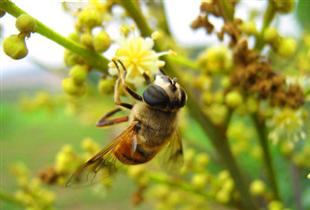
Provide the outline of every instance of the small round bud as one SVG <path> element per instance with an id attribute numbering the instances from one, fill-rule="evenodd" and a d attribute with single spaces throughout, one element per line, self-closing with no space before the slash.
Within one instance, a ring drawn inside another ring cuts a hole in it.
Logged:
<path id="1" fill-rule="evenodd" d="M 5 53 L 9 56 L 14 59 L 19 59 L 23 58 L 28 54 L 28 50 L 26 45 L 25 40 L 23 36 L 16 35 L 12 35 L 4 39 L 3 44 L 3 49 Z"/>
<path id="2" fill-rule="evenodd" d="M 27 14 L 21 14 L 16 20 L 16 28 L 21 32 L 26 33 L 35 32 L 36 28 L 36 22 L 34 18 Z"/>
<path id="3" fill-rule="evenodd" d="M 103 20 L 102 16 L 99 11 L 96 10 L 91 8 L 85 8 L 87 9 L 83 9 L 78 15 L 78 24 L 91 28 L 96 27 L 94 26 L 99 26 L 101 25 Z"/>
<path id="4" fill-rule="evenodd" d="M 77 85 L 72 78 L 67 78 L 62 81 L 62 86 L 65 92 L 69 94 L 70 95 L 78 96 L 82 96 L 85 92 L 86 90 L 85 85 Z"/>
<path id="5" fill-rule="evenodd" d="M 288 58 L 292 56 L 295 53 L 297 45 L 295 40 L 291 38 L 284 38 L 279 42 L 279 46 L 277 46 L 277 52 L 280 56 L 284 58 Z"/>
<path id="6" fill-rule="evenodd" d="M 251 183 L 250 188 L 250 192 L 254 195 L 261 195 L 265 192 L 266 188 L 265 183 L 263 181 L 259 180 L 255 180 Z"/>
<path id="7" fill-rule="evenodd" d="M 70 76 L 74 81 L 75 83 L 79 84 L 83 83 L 86 79 L 88 71 L 87 68 L 87 66 L 80 65 L 76 65 L 72 68 L 71 69 L 69 74 Z"/>
<path id="8" fill-rule="evenodd" d="M 79 36 L 76 32 L 72 32 L 74 33 L 69 34 L 68 38 L 76 42 L 79 42 Z"/>
<path id="9" fill-rule="evenodd" d="M 277 201 L 271 201 L 268 206 L 268 210 L 282 210 L 283 208 L 283 206 L 281 202 Z"/>
<path id="10" fill-rule="evenodd" d="M 250 35 L 254 35 L 257 34 L 257 30 L 256 25 L 254 21 L 250 21 L 248 22 L 243 22 L 241 26 L 241 30 L 245 33 Z"/>
<path id="11" fill-rule="evenodd" d="M 6 11 L 0 8 L 0 18 L 4 16 L 6 13 Z"/>
<path id="12" fill-rule="evenodd" d="M 243 100 L 241 94 L 237 91 L 232 91 L 228 93 L 225 97 L 225 101 L 228 106 L 233 107 L 233 108 L 238 106 L 242 104 Z"/>
<path id="13" fill-rule="evenodd" d="M 221 203 L 227 203 L 229 200 L 229 193 L 224 190 L 221 190 L 217 192 L 216 195 L 216 200 L 220 202 Z"/>
<path id="14" fill-rule="evenodd" d="M 108 94 L 112 93 L 114 89 L 114 85 L 115 81 L 114 79 L 101 79 L 98 84 L 98 88 L 100 93 L 104 95 L 104 94 Z"/>
<path id="15" fill-rule="evenodd" d="M 272 27 L 269 27 L 264 31 L 263 36 L 264 41 L 268 42 L 269 43 L 274 43 L 279 37 L 278 30 L 277 32 L 276 28 Z"/>
<path id="16" fill-rule="evenodd" d="M 310 173 L 308 173 L 307 178 L 308 179 L 310 179 Z"/>
<path id="17" fill-rule="evenodd" d="M 92 48 L 93 46 L 93 38 L 91 34 L 89 33 L 83 33 L 81 36 L 81 43 L 88 48 Z"/>
<path id="18" fill-rule="evenodd" d="M 192 180 L 193 181 L 191 181 L 194 187 L 199 188 L 204 188 L 207 182 L 208 178 L 205 174 L 195 174 L 194 176 L 193 174 Z"/>
<path id="19" fill-rule="evenodd" d="M 95 51 L 100 53 L 105 51 L 109 48 L 111 44 L 111 40 L 109 34 L 107 32 L 103 31 L 100 32 L 100 33 L 95 36 L 93 40 L 93 44 Z"/>
<path id="20" fill-rule="evenodd" d="M 207 163 L 208 165 L 209 160 L 209 156 L 206 154 L 198 154 L 196 157 L 196 161 L 197 165 L 199 165 L 201 167 L 206 167 Z"/>
<path id="21" fill-rule="evenodd" d="M 275 10 L 280 13 L 288 13 L 292 11 L 294 7 L 295 1 L 296 0 L 273 0 L 272 2 Z"/>

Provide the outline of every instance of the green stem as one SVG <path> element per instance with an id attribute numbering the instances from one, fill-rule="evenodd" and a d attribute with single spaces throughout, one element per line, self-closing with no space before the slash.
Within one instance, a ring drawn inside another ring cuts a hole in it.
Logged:
<path id="1" fill-rule="evenodd" d="M 226 0 L 218 0 L 218 2 L 223 10 L 222 13 L 225 20 L 225 22 L 232 21 L 234 17 L 234 9 L 231 3 Z"/>
<path id="2" fill-rule="evenodd" d="M 273 192 L 275 199 L 280 200 L 280 199 L 277 182 L 276 180 L 275 171 L 273 166 L 272 159 L 270 152 L 267 136 L 266 126 L 264 121 L 260 121 L 258 117 L 259 116 L 254 115 L 252 118 L 256 128 L 258 135 L 259 143 L 263 153 L 263 159 L 267 174 L 268 177 L 270 182 L 270 186 Z"/>
<path id="3" fill-rule="evenodd" d="M 230 148 L 228 142 L 226 135 L 226 130 L 220 128 L 216 126 L 207 118 L 203 112 L 203 108 L 197 103 L 197 100 L 190 88 L 185 81 L 183 76 L 180 71 L 176 71 L 169 58 L 166 58 L 166 63 L 165 70 L 170 74 L 177 76 L 182 86 L 187 90 L 188 100 L 188 106 L 191 114 L 194 119 L 196 119 L 205 132 L 210 138 L 211 142 L 222 160 L 224 165 L 229 171 L 231 175 L 235 182 L 235 185 L 240 194 L 240 198 L 243 205 L 245 209 L 254 210 L 258 209 L 253 199 L 250 195 L 248 187 L 248 183 L 245 181 L 244 176 L 241 172 L 234 157 Z M 127 12 L 133 19 L 139 28 L 142 35 L 145 36 L 149 36 L 153 33 L 141 11 L 135 3 L 131 0 L 124 0 L 120 2 L 121 4 Z M 160 51 L 164 50 L 161 43 L 157 42 L 156 49 Z"/>
<path id="4" fill-rule="evenodd" d="M 195 62 L 194 62 L 191 60 L 185 57 L 177 55 L 171 55 L 170 57 L 169 55 L 169 60 L 176 64 L 179 64 L 185 67 L 187 67 L 194 70 L 200 70 L 200 69 L 199 65 Z"/>
<path id="5" fill-rule="evenodd" d="M 19 200 L 12 195 L 6 192 L 2 191 L 0 191 L 0 200 L 4 201 L 5 202 L 9 203 L 22 207 L 24 207 L 24 204 Z"/>
<path id="6" fill-rule="evenodd" d="M 272 3 L 269 0 L 269 3 L 264 15 L 263 20 L 263 25 L 261 31 L 257 36 L 256 39 L 255 48 L 257 51 L 261 51 L 265 44 L 264 39 L 263 41 L 263 36 L 266 29 L 268 28 L 275 16 L 276 12 Z"/>
<path id="7" fill-rule="evenodd" d="M 41 22 L 34 18 L 36 22 L 36 32 L 55 42 L 73 52 L 85 58 L 86 62 L 95 68 L 96 68 L 101 71 L 106 71 L 108 62 L 110 62 L 106 58 L 102 56 L 102 55 L 95 52 L 87 49 L 72 40 L 62 36 L 45 25 Z M 12 2 L 9 0 L 1 0 L 0 3 L 0 8 L 4 9 L 7 12 L 15 17 L 17 17 L 21 15 L 22 14 L 28 14 Z"/>
<path id="8" fill-rule="evenodd" d="M 175 187 L 184 191 L 193 193 L 204 197 L 207 198 L 209 203 L 214 207 L 219 207 L 215 209 L 221 209 L 225 210 L 232 209 L 228 207 L 230 206 L 225 206 L 217 204 L 217 203 L 211 195 L 207 193 L 200 190 L 198 190 L 195 188 L 190 184 L 176 180 L 172 180 L 170 179 L 157 174 L 150 174 L 149 176 L 150 180 L 156 183 L 160 183 L 173 187 Z"/>

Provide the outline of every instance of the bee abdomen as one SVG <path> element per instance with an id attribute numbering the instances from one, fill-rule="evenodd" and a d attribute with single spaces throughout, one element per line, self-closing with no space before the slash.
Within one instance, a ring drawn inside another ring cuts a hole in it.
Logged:
<path id="1" fill-rule="evenodd" d="M 153 158 L 155 156 L 156 152 L 156 151 L 153 150 L 149 151 L 145 150 L 142 146 L 138 144 L 135 151 L 132 151 L 132 147 L 121 147 L 114 152 L 114 154 L 120 162 L 121 162 L 128 165 L 132 165 L 141 164 L 147 162 Z"/>

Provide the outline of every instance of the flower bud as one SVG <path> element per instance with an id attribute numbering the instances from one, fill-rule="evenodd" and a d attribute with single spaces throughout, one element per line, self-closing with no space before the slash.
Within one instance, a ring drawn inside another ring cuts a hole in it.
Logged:
<path id="1" fill-rule="evenodd" d="M 86 90 L 85 85 L 77 85 L 72 78 L 67 78 L 62 81 L 62 86 L 65 92 L 71 95 L 78 96 L 80 96 L 84 94 Z"/>
<path id="2" fill-rule="evenodd" d="M 86 80 L 87 74 L 88 73 L 87 66 L 83 65 L 76 65 L 72 68 L 71 69 L 69 74 L 72 79 L 73 79 L 76 84 L 81 84 Z"/>
<path id="3" fill-rule="evenodd" d="M 277 47 L 277 52 L 280 56 L 284 58 L 288 58 L 292 56 L 295 53 L 296 49 L 296 45 L 297 45 L 295 40 L 291 38 L 282 38 Z"/>
<path id="4" fill-rule="evenodd" d="M 257 34 L 257 29 L 254 21 L 249 21 L 251 22 L 246 22 L 242 23 L 241 28 L 241 30 L 245 33 L 250 35 L 254 35 Z"/>
<path id="5" fill-rule="evenodd" d="M 230 92 L 225 96 L 225 100 L 226 104 L 230 107 L 234 107 L 233 108 L 238 106 L 242 104 L 243 100 L 241 94 L 237 91 L 232 91 Z"/>
<path id="6" fill-rule="evenodd" d="M 23 58 L 28 54 L 28 50 L 26 45 L 25 40 L 23 36 L 16 35 L 12 35 L 8 37 L 3 41 L 3 49 L 5 53 L 9 56 L 14 59 L 19 59 Z"/>
<path id="7" fill-rule="evenodd" d="M 35 32 L 36 28 L 36 22 L 34 18 L 27 14 L 21 14 L 16 20 L 16 27 L 20 32 L 27 33 Z"/>
<path id="8" fill-rule="evenodd" d="M 194 176 L 193 174 L 192 180 L 193 181 L 191 181 L 194 187 L 199 188 L 204 188 L 207 182 L 208 178 L 205 174 L 195 174 Z"/>
<path id="9" fill-rule="evenodd" d="M 81 11 L 78 16 L 78 23 L 87 27 L 92 28 L 96 26 L 100 26 L 102 23 L 103 19 L 101 13 L 96 10 L 92 8 L 86 8 Z"/>
<path id="10" fill-rule="evenodd" d="M 100 33 L 95 36 L 93 40 L 93 44 L 95 51 L 100 53 L 105 51 L 109 48 L 111 44 L 111 40 L 109 34 L 107 32 L 103 31 L 100 32 Z"/>
<path id="11" fill-rule="evenodd" d="M 250 192 L 254 195 L 261 195 L 265 192 L 266 188 L 265 183 L 263 181 L 259 180 L 255 180 L 251 183 L 250 188 Z"/>
<path id="12" fill-rule="evenodd" d="M 98 84 L 98 88 L 100 93 L 104 95 L 104 94 L 108 94 L 112 93 L 114 89 L 114 85 L 115 81 L 114 79 L 101 79 Z"/>
<path id="13" fill-rule="evenodd" d="M 93 38 L 91 34 L 89 33 L 83 33 L 81 36 L 81 43 L 88 48 L 92 48 L 93 46 Z"/>
<path id="14" fill-rule="evenodd" d="M 283 208 L 283 206 L 281 202 L 277 201 L 271 201 L 268 206 L 268 210 L 282 210 Z"/>
<path id="15" fill-rule="evenodd" d="M 308 173 L 307 178 L 308 179 L 310 179 L 310 173 Z"/>
<path id="16" fill-rule="evenodd" d="M 277 30 L 275 30 L 277 29 L 273 27 L 269 27 L 264 31 L 263 36 L 264 41 L 268 42 L 269 43 L 273 43 L 278 39 L 279 35 Z"/>

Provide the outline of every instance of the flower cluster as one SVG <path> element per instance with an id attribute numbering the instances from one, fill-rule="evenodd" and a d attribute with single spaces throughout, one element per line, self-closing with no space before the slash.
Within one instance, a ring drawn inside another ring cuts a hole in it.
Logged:
<path id="1" fill-rule="evenodd" d="M 31 33 L 35 32 L 36 28 L 36 22 L 30 15 L 26 14 L 21 14 L 16 20 L 16 28 L 17 28 L 19 32 L 20 33 L 16 35 L 12 35 L 6 38 L 3 42 L 3 49 L 5 53 L 9 56 L 14 59 L 21 59 L 25 57 L 28 53 L 28 50 L 25 41 L 25 40 L 28 36 L 29 38 Z"/>
<path id="2" fill-rule="evenodd" d="M 28 170 L 25 165 L 21 163 L 22 164 L 17 164 L 12 167 L 12 171 L 15 176 L 16 176 L 18 183 L 19 188 L 20 188 L 15 194 L 15 198 L 22 203 L 26 210 L 40 210 L 44 209 L 49 210 L 54 210 L 54 203 L 55 197 L 54 193 L 47 190 L 42 187 L 42 183 L 41 182 L 38 178 L 30 179 L 30 175 Z"/>

